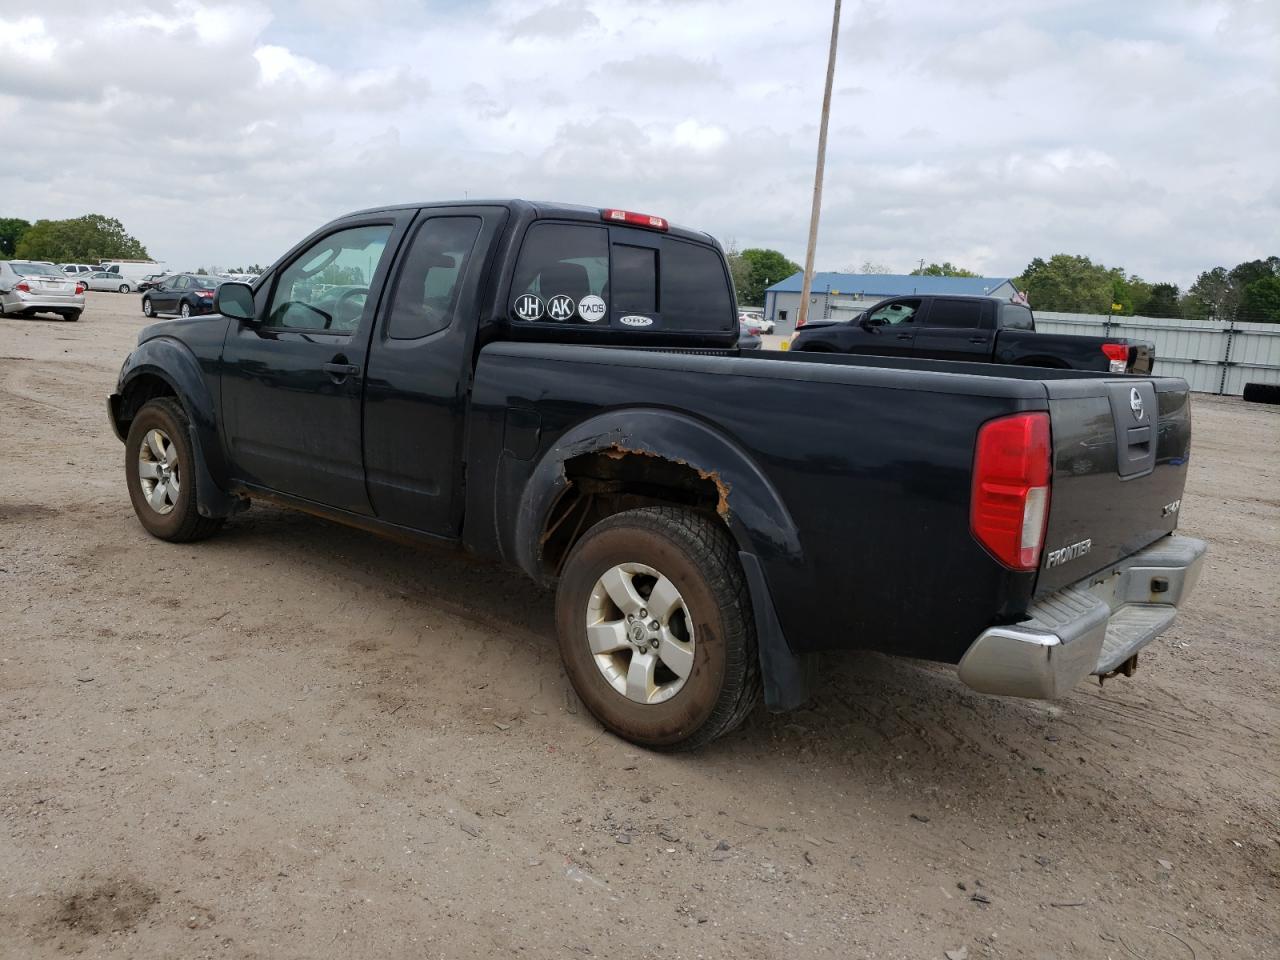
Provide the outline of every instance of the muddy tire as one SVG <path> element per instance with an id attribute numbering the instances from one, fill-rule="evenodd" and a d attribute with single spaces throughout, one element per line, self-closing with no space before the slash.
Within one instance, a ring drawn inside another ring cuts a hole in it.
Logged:
<path id="1" fill-rule="evenodd" d="M 132 420 L 125 445 L 125 464 L 128 489 L 135 512 L 142 526 L 155 537 L 172 542 L 188 542 L 208 538 L 221 527 L 223 519 L 202 517 L 197 510 L 195 459 L 188 431 L 188 419 L 181 405 L 173 398 L 157 398 L 146 403 Z"/>
<path id="2" fill-rule="evenodd" d="M 568 555 L 557 589 L 556 608 L 560 652 L 572 685 L 593 715 L 610 731 L 639 745 L 663 749 L 694 749 L 740 726 L 760 697 L 760 675 L 753 615 L 746 582 L 733 541 L 719 522 L 687 509 L 668 507 L 648 507 L 615 514 L 589 529 Z"/>

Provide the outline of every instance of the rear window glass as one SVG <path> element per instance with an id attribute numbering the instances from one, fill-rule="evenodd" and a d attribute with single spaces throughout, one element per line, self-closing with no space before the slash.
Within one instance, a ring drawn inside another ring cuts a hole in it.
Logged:
<path id="1" fill-rule="evenodd" d="M 976 299 L 971 301 L 939 299 L 932 302 L 926 324 L 931 327 L 962 328 L 977 328 L 981 327 L 982 301 Z"/>
<path id="2" fill-rule="evenodd" d="M 36 263 L 11 262 L 12 269 L 21 276 L 34 277 L 47 276 L 61 279 L 65 276 L 50 264 Z"/>
<path id="3" fill-rule="evenodd" d="M 613 248 L 612 287 L 612 305 L 617 315 L 639 312 L 649 314 L 659 311 L 658 296 L 658 250 L 622 244 L 615 244 Z"/>
<path id="4" fill-rule="evenodd" d="M 1001 317 L 1000 324 L 1002 328 L 1032 331 L 1034 327 L 1033 316 L 1029 308 L 1019 304 L 1004 304 L 1001 308 Z"/>
<path id="5" fill-rule="evenodd" d="M 710 248 L 668 238 L 664 243 L 661 271 L 662 326 L 668 329 L 703 331 L 716 331 L 732 329 L 735 318 L 728 280 L 719 255 Z"/>
<path id="6" fill-rule="evenodd" d="M 634 328 L 691 332 L 726 331 L 733 329 L 735 316 L 728 278 L 717 250 L 659 235 L 653 238 L 654 247 L 625 242 L 630 231 L 618 230 L 611 231 L 604 227 L 546 222 L 534 224 L 527 234 L 516 267 L 508 306 L 512 320 L 537 323 L 612 324 Z"/>
<path id="7" fill-rule="evenodd" d="M 602 227 L 547 222 L 534 224 L 527 233 L 513 279 L 509 309 L 514 320 L 530 322 L 597 323 L 604 320 L 607 312 L 608 260 L 608 230 Z"/>

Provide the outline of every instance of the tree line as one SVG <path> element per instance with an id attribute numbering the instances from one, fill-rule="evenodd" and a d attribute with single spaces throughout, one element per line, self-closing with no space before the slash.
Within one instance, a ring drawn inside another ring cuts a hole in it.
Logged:
<path id="1" fill-rule="evenodd" d="M 62 220 L 40 219 L 33 224 L 20 218 L 0 218 L 0 257 L 59 263 L 97 263 L 103 260 L 117 259 L 150 260 L 144 245 L 128 233 L 119 220 L 94 213 L 80 217 Z"/>
<path id="2" fill-rule="evenodd" d="M 1045 311 L 1252 322 L 1280 322 L 1280 255 L 1204 270 L 1185 292 L 1171 282 L 1150 282 L 1121 268 L 1111 268 L 1080 255 L 1056 254 L 1046 259 L 1035 257 L 1013 283 L 1026 294 L 1033 309 Z M 777 250 L 752 248 L 739 251 L 732 241 L 725 250 L 740 305 L 763 305 L 765 288 L 798 272 L 802 268 Z M 975 277 L 980 274 L 949 262 L 922 264 L 909 275 Z M 882 264 L 868 260 L 848 273 L 888 274 L 894 271 Z"/>

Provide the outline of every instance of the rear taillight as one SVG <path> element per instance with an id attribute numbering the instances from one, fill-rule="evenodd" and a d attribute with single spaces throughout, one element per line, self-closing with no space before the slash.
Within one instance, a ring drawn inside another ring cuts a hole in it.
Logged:
<path id="1" fill-rule="evenodd" d="M 197 292 L 197 295 L 203 298 L 211 298 L 215 295 L 213 290 L 201 290 Z"/>
<path id="2" fill-rule="evenodd" d="M 14 286 L 14 290 L 26 293 L 30 293 L 31 291 L 30 285 L 25 281 L 20 281 Z"/>
<path id="3" fill-rule="evenodd" d="M 85 284 L 81 282 L 77 282 L 75 289 L 75 294 L 78 295 L 85 293 L 86 289 L 87 289 Z"/>
<path id="4" fill-rule="evenodd" d="M 646 214 L 616 209 L 601 209 L 602 219 L 607 221 L 625 223 L 629 225 L 664 231 L 668 231 L 668 222 L 663 218 Z"/>
<path id="5" fill-rule="evenodd" d="M 971 530 L 976 539 L 1007 568 L 1023 571 L 1035 570 L 1039 564 L 1049 506 L 1051 463 L 1050 423 L 1048 413 L 1034 412 L 1014 415 L 991 421 L 982 426 L 977 437 L 971 498 Z"/>
<path id="6" fill-rule="evenodd" d="M 1109 360 L 1109 373 L 1125 373 L 1128 366 L 1129 347 L 1123 344 L 1105 343 L 1100 348 Z"/>

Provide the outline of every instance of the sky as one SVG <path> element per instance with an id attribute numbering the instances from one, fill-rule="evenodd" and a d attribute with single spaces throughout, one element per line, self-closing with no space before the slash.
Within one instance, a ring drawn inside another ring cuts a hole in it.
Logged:
<path id="1" fill-rule="evenodd" d="M 234 0 L 0 0 L 0 216 L 59 219 L 92 212 L 113 216 L 173 269 L 272 262 L 312 229 L 345 212 L 386 203 L 513 196 L 635 209 L 709 232 L 727 245 L 773 247 L 803 262 L 832 8 L 830 2 L 527 0 Z M 905 273 L 923 261 L 951 261 L 991 276 L 1017 276 L 1032 258 L 1068 252 L 1185 288 L 1202 269 L 1280 253 L 1280 1 L 1108 0 L 845 1 L 842 15 L 816 267 L 853 270 L 868 260 Z"/>

